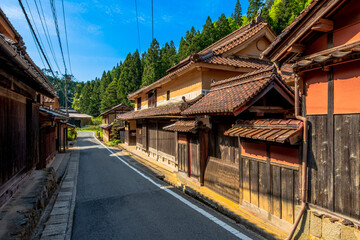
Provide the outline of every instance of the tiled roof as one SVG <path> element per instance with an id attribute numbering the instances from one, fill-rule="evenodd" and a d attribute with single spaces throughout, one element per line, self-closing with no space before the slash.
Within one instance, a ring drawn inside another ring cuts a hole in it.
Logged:
<path id="1" fill-rule="evenodd" d="M 41 112 L 52 115 L 59 118 L 63 119 L 67 119 L 70 117 L 63 112 L 59 110 L 51 109 L 47 107 L 43 106 L 42 106 L 39 108 L 40 112 Z"/>
<path id="2" fill-rule="evenodd" d="M 236 35 L 219 46 L 213 49 L 213 52 L 217 55 L 221 54 L 230 50 L 238 46 L 252 37 L 267 26 L 268 24 L 264 22 L 259 22 L 259 23 L 252 26 L 251 24 L 246 27 L 240 34 L 236 34 Z"/>
<path id="3" fill-rule="evenodd" d="M 51 94 L 48 96 L 57 97 L 57 92 L 55 86 L 49 82 L 47 78 L 36 64 L 35 64 L 26 51 L 25 43 L 24 43 L 22 38 L 20 34 L 18 33 L 1 8 L 0 9 L 0 17 L 4 20 L 6 25 L 5 28 L 8 27 L 15 33 L 16 42 L 8 38 L 4 35 L 0 33 L 0 43 L 6 50 L 11 52 L 11 56 L 14 58 L 20 58 L 23 65 L 27 66 L 27 71 L 24 71 L 37 81 L 37 83 L 41 86 L 41 90 Z M 25 68 L 22 65 L 21 68 Z M 29 84 L 26 82 L 25 80 L 25 84 Z"/>
<path id="4" fill-rule="evenodd" d="M 282 143 L 289 140 L 292 137 L 296 136 L 301 135 L 303 126 L 303 122 L 299 120 L 290 119 L 286 120 L 280 119 L 272 119 L 268 120 L 259 120 L 243 121 L 239 121 L 229 130 L 225 131 L 224 135 L 231 136 L 240 136 L 240 137 L 256 139 L 260 140 L 277 142 Z"/>
<path id="5" fill-rule="evenodd" d="M 301 25 L 302 21 L 306 21 L 309 14 L 313 12 L 316 8 L 316 6 L 326 6 L 326 2 L 331 2 L 334 6 L 338 5 L 341 0 L 312 0 L 308 6 L 302 11 L 300 13 L 293 21 L 290 25 L 285 28 L 280 35 L 278 35 L 270 45 L 261 55 L 262 57 L 267 56 L 265 57 L 269 57 L 270 53 L 274 51 L 277 46 L 290 34 L 294 31 L 295 31 L 296 26 Z M 297 35 L 296 37 L 302 37 L 298 35 Z M 321 17 L 320 15 L 319 18 Z"/>
<path id="6" fill-rule="evenodd" d="M 165 130 L 180 132 L 191 132 L 197 129 L 195 120 L 179 120 L 173 124 L 163 127 L 164 131 Z"/>
<path id="7" fill-rule="evenodd" d="M 260 31 L 265 28 L 268 24 L 261 21 L 257 22 L 253 21 L 238 29 L 201 51 L 190 56 L 180 61 L 179 63 L 167 70 L 168 74 L 162 78 L 151 84 L 138 90 L 135 92 L 128 95 L 128 98 L 132 98 L 142 92 L 150 90 L 173 78 L 174 76 L 178 76 L 180 72 L 184 71 L 188 69 L 192 66 L 197 63 L 202 62 L 219 65 L 239 67 L 247 67 L 257 69 L 264 67 L 267 62 L 258 60 L 257 61 L 243 58 L 234 59 L 222 57 L 220 55 L 225 52 L 231 49 L 240 45 L 245 42 Z"/>
<path id="8" fill-rule="evenodd" d="M 123 120 L 136 119 L 152 117 L 159 116 L 180 116 L 182 111 L 186 109 L 198 101 L 203 97 L 203 94 L 200 94 L 199 96 L 193 99 L 181 102 L 166 104 L 168 105 L 163 105 L 158 107 L 150 108 L 145 109 L 137 111 L 133 111 L 117 115 L 117 119 Z"/>
<path id="9" fill-rule="evenodd" d="M 87 119 L 88 118 L 92 118 L 92 116 L 86 114 L 80 113 L 69 113 L 69 117 L 72 118 L 83 118 Z"/>
<path id="10" fill-rule="evenodd" d="M 263 70 L 241 75 L 237 77 L 232 78 L 213 84 L 209 93 L 195 104 L 181 113 L 185 115 L 202 114 L 229 114 L 233 115 L 235 111 L 244 106 L 272 82 L 275 81 L 292 93 L 291 89 L 277 74 L 273 73 L 272 68 Z"/>
<path id="11" fill-rule="evenodd" d="M 108 129 L 112 127 L 113 123 L 109 124 L 103 124 L 99 125 L 99 127 L 104 129 Z"/>
<path id="12" fill-rule="evenodd" d="M 346 44 L 319 52 L 316 53 L 308 56 L 303 57 L 300 61 L 295 64 L 294 67 L 305 67 L 312 64 L 322 64 L 327 61 L 329 61 L 335 58 L 343 58 L 353 53 L 359 54 L 360 50 L 360 40 L 355 42 L 347 44 Z"/>
<path id="13" fill-rule="evenodd" d="M 131 111 L 132 109 L 132 107 L 128 106 L 124 103 L 121 103 L 117 105 L 110 109 L 105 111 L 98 116 L 101 116 L 106 115 L 111 112 L 116 110 L 122 108 L 126 111 Z"/>
<path id="14" fill-rule="evenodd" d="M 203 60 L 203 62 L 211 64 L 223 65 L 228 66 L 238 67 L 249 68 L 258 69 L 262 68 L 267 67 L 272 64 L 271 63 L 271 62 L 261 60 L 252 58 L 243 58 L 239 57 L 233 58 L 227 58 L 219 56 L 213 56 Z"/>

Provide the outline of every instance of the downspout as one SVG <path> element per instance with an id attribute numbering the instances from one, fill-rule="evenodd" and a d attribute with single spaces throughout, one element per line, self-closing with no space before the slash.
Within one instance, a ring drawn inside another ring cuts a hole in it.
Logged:
<path id="1" fill-rule="evenodd" d="M 308 142 L 308 122 L 306 118 L 307 117 L 301 116 L 299 114 L 300 110 L 299 105 L 299 92 L 298 88 L 299 84 L 299 78 L 298 74 L 295 74 L 295 115 L 296 119 L 303 121 L 304 124 L 303 129 L 303 144 L 302 148 L 303 152 L 302 157 L 302 167 L 301 188 L 301 208 L 296 219 L 294 223 L 291 231 L 289 235 L 286 239 L 287 240 L 291 240 L 302 217 L 306 209 L 306 178 L 307 164 Z"/>

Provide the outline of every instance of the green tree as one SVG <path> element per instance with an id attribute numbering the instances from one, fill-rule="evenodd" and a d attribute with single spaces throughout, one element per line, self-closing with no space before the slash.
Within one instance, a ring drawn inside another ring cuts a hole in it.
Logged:
<path id="1" fill-rule="evenodd" d="M 115 80 L 111 82 L 106 89 L 101 101 L 101 110 L 100 112 L 106 111 L 106 110 L 110 109 L 118 104 L 119 102 L 117 98 L 117 85 L 118 85 L 116 80 Z"/>
<path id="2" fill-rule="evenodd" d="M 209 46 L 215 42 L 215 28 L 210 16 L 208 16 L 206 22 L 203 26 L 200 39 L 200 45 L 201 49 L 204 49 Z"/>
<path id="3" fill-rule="evenodd" d="M 120 139 L 119 130 L 120 125 L 117 119 L 114 119 L 110 135 L 112 141 L 113 140 L 118 140 Z"/>
<path id="4" fill-rule="evenodd" d="M 233 13 L 231 18 L 235 21 L 236 26 L 237 24 L 237 28 L 238 28 L 242 26 L 242 8 L 239 0 L 237 0 L 235 7 L 234 13 Z"/>
<path id="5" fill-rule="evenodd" d="M 249 0 L 249 4 L 247 12 L 247 17 L 250 21 L 251 20 L 258 16 L 258 12 L 263 6 L 263 1 L 261 0 Z"/>
<path id="6" fill-rule="evenodd" d="M 159 44 L 156 39 L 153 39 L 153 40 L 149 48 L 145 57 L 144 67 L 142 81 L 141 87 L 146 86 L 154 82 L 160 78 L 160 67 L 161 69 L 160 62 L 160 53 Z"/>
<path id="7" fill-rule="evenodd" d="M 120 101 L 128 104 L 130 103 L 127 97 L 128 94 L 133 92 L 140 88 L 141 82 L 142 73 L 141 62 L 138 50 L 136 50 L 132 55 L 129 53 L 126 58 L 122 66 L 122 70 L 119 78 L 117 94 L 118 98 Z"/>
<path id="8" fill-rule="evenodd" d="M 161 47 L 160 54 L 160 58 L 161 68 L 160 77 L 162 77 L 166 75 L 167 74 L 166 70 L 173 66 L 177 63 L 177 55 L 175 46 L 173 41 L 171 41 L 170 44 L 166 42 L 162 49 Z"/>
<path id="9" fill-rule="evenodd" d="M 226 14 L 221 14 L 221 15 L 216 23 L 215 28 L 215 41 L 217 41 L 222 38 L 231 33 L 232 32 L 230 27 L 229 22 L 225 15 Z"/>

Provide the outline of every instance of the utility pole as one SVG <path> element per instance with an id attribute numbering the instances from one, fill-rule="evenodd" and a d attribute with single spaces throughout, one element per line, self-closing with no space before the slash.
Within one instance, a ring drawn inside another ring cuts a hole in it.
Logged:
<path id="1" fill-rule="evenodd" d="M 67 98 L 68 93 L 67 88 L 67 84 L 68 80 L 71 80 L 71 75 L 66 74 L 64 75 L 65 77 L 65 88 L 64 86 L 65 90 L 65 107 L 66 113 L 68 116 L 68 96 Z"/>

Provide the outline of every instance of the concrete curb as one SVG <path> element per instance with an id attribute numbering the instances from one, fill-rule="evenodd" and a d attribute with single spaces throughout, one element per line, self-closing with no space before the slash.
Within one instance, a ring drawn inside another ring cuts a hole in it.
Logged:
<path id="1" fill-rule="evenodd" d="M 76 202 L 76 201 L 77 181 L 79 169 L 79 160 L 80 152 L 78 148 L 77 144 L 76 142 L 74 147 L 78 149 L 76 149 L 75 160 L 74 160 L 76 167 L 76 169 L 74 177 L 74 185 L 72 197 L 71 201 L 71 205 L 69 218 L 66 232 L 65 239 L 66 240 L 70 240 L 72 235 L 73 225 L 73 221 Z"/>

